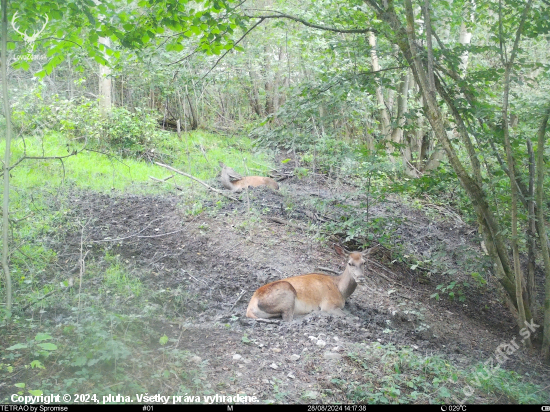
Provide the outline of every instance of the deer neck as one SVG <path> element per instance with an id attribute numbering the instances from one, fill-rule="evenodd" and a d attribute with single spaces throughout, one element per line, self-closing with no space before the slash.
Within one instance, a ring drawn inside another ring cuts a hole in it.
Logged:
<path id="1" fill-rule="evenodd" d="M 346 264 L 346 268 L 342 275 L 338 276 L 336 283 L 339 290 L 344 298 L 345 299 L 349 297 L 355 290 L 357 286 L 357 284 L 349 268 Z"/>

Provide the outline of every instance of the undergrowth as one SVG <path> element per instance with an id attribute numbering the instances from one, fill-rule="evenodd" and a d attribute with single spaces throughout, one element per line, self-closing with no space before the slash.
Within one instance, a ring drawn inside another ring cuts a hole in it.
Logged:
<path id="1" fill-rule="evenodd" d="M 505 396 L 510 403 L 546 403 L 550 394 L 538 385 L 527 382 L 515 372 L 503 369 L 496 365 L 490 368 L 480 363 L 469 369 L 458 368 L 442 356 L 432 355 L 423 356 L 409 347 L 397 347 L 392 344 L 383 345 L 373 341 L 373 343 L 356 345 L 355 350 L 348 353 L 346 359 L 353 367 L 359 370 L 359 376 L 349 379 L 333 378 L 332 383 L 342 390 L 350 403 L 387 404 L 405 404 L 428 403 L 433 404 L 484 403 Z"/>

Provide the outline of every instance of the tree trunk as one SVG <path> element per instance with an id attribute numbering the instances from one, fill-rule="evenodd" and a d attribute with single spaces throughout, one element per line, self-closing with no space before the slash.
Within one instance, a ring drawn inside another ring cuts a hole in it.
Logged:
<path id="1" fill-rule="evenodd" d="M 195 108 L 188 92 L 186 95 L 188 102 L 190 110 L 191 117 L 190 126 L 190 130 L 196 130 L 198 127 L 198 120 Z"/>
<path id="2" fill-rule="evenodd" d="M 528 210 L 528 224 L 527 235 L 528 257 L 527 289 L 527 293 L 531 306 L 531 311 L 536 318 L 536 289 L 535 280 L 536 258 L 536 237 L 535 194 L 534 190 L 535 174 L 535 157 L 531 141 L 528 137 L 526 142 L 529 156 L 529 177 Z"/>
<path id="3" fill-rule="evenodd" d="M 429 91 L 426 69 L 416 50 L 417 46 L 414 30 L 414 17 L 411 0 L 405 0 L 405 8 L 407 21 L 406 28 L 402 26 L 393 7 L 393 3 L 388 3 L 387 9 L 381 9 L 379 5 L 372 0 L 365 0 L 377 14 L 378 18 L 388 23 L 394 31 L 393 41 L 397 43 L 412 69 L 415 79 L 426 102 L 426 116 L 437 138 L 441 143 L 454 170 L 462 186 L 472 201 L 475 210 L 480 222 L 480 229 L 486 239 L 492 241 L 492 245 L 487 246 L 488 251 L 493 251 L 492 256 L 497 267 L 497 278 L 517 307 L 516 293 L 513 273 L 511 269 L 505 242 L 497 222 L 488 204 L 486 196 L 481 186 L 468 175 L 446 133 L 443 114 L 436 99 Z M 531 319 L 530 308 L 526 307 L 525 312 L 526 318 Z"/>
<path id="4" fill-rule="evenodd" d="M 388 139 L 390 136 L 390 118 L 385 105 L 382 88 L 379 81 L 379 77 L 377 75 L 376 80 L 377 84 L 376 91 L 376 95 L 380 117 L 381 132 L 384 139 Z M 376 51 L 376 38 L 373 32 L 369 32 L 368 35 L 369 44 L 372 50 L 370 50 L 372 67 L 373 72 L 377 72 L 380 71 L 380 67 Z M 390 153 L 394 151 L 393 146 L 389 144 L 388 151 Z"/>
<path id="5" fill-rule="evenodd" d="M 2 266 L 6 280 L 6 308 L 8 313 L 11 313 L 12 303 L 12 284 L 8 261 L 9 249 L 9 200 L 10 178 L 9 168 L 11 156 L 11 111 L 8 92 L 7 71 L 7 14 L 8 0 L 1 0 L 2 15 L 1 40 L 1 70 L 2 88 L 4 112 L 6 124 L 5 154 L 3 168 L 4 179 L 3 198 L 2 237 L 3 241 L 2 250 Z"/>
<path id="6" fill-rule="evenodd" d="M 263 112 L 262 107 L 260 103 L 260 99 L 259 95 L 257 78 L 252 68 L 248 70 L 251 81 L 251 90 L 250 99 L 251 105 L 254 111 L 259 117 L 263 117 Z"/>
<path id="7" fill-rule="evenodd" d="M 100 65 L 99 70 L 99 104 L 101 116 L 110 113 L 111 109 L 112 102 L 111 89 L 112 86 L 111 81 L 111 70 L 109 66 Z M 111 44 L 110 42 L 110 38 L 106 37 L 99 38 L 99 42 L 109 48 Z M 108 57 L 106 53 L 104 53 L 104 58 L 108 60 Z"/>
<path id="8" fill-rule="evenodd" d="M 548 240 L 544 218 L 543 199 L 544 201 L 544 178 L 545 174 L 544 151 L 546 130 L 550 114 L 550 108 L 548 108 L 542 120 L 538 131 L 536 169 L 536 200 L 537 206 L 536 213 L 537 217 L 536 222 L 538 228 L 539 238 L 544 263 L 545 279 L 544 321 L 542 354 L 546 361 L 550 363 L 550 257 L 548 245 Z"/>

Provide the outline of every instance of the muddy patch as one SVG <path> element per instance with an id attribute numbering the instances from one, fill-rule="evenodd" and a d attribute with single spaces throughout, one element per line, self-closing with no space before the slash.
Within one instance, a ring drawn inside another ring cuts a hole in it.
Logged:
<path id="1" fill-rule="evenodd" d="M 222 203 L 206 202 L 207 211 L 195 216 L 182 214 L 177 196 L 113 196 L 77 192 L 69 198 L 69 218 L 76 222 L 67 232 L 62 244 L 53 244 L 65 273 L 74 273 L 83 255 L 101 265 L 106 253 L 119 256 L 124 265 L 150 290 L 172 290 L 174 299 L 185 300 L 177 308 L 168 300 L 154 302 L 165 307 L 166 318 L 155 320 L 156 328 L 177 342 L 175 348 L 191 351 L 197 362 L 206 365 L 208 384 L 220 394 L 244 393 L 275 402 L 344 402 L 342 391 L 334 387 L 334 379 L 348 379 L 354 368 L 347 363 L 356 344 L 376 342 L 410 346 L 425 354 L 444 353 L 446 357 L 463 367 L 489 358 L 499 344 L 509 341 L 518 332 L 507 308 L 500 304 L 492 284 L 485 288 L 468 292 L 465 302 L 430 299 L 438 282 L 445 282 L 444 275 L 426 273 L 394 260 L 387 250 L 382 249 L 373 255 L 367 265 L 366 277 L 346 303 L 344 318 L 317 313 L 298 318 L 291 322 L 259 322 L 245 317 L 246 306 L 254 291 L 264 283 L 325 268 L 341 274 L 346 262 L 328 245 L 317 242 L 308 224 L 320 221 L 324 215 L 339 216 L 342 208 L 326 209 L 322 214 L 310 204 L 309 197 L 333 196 L 351 189 L 342 185 L 321 192 L 315 184 L 304 191 L 304 182 L 287 181 L 285 195 L 261 187 L 239 195 L 243 202 Z M 373 216 L 392 213 L 407 219 L 396 229 L 407 252 L 419 256 L 433 257 L 435 239 L 448 245 L 448 249 L 478 251 L 479 245 L 471 227 L 446 220 L 436 221 L 393 201 L 372 208 Z M 509 365 L 519 369 L 538 363 L 523 350 Z M 122 310 L 124 301 L 112 300 L 113 309 Z M 94 279 L 84 279 L 83 288 L 94 288 Z"/>

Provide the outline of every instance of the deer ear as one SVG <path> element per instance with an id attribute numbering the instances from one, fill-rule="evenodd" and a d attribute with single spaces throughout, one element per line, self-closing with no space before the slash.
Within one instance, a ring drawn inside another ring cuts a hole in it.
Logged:
<path id="1" fill-rule="evenodd" d="M 336 244 L 333 244 L 334 248 L 337 253 L 338 254 L 345 257 L 346 255 L 343 248 Z"/>
<path id="2" fill-rule="evenodd" d="M 223 168 L 224 166 L 225 168 L 225 164 L 223 162 L 219 161 L 219 166 Z"/>

